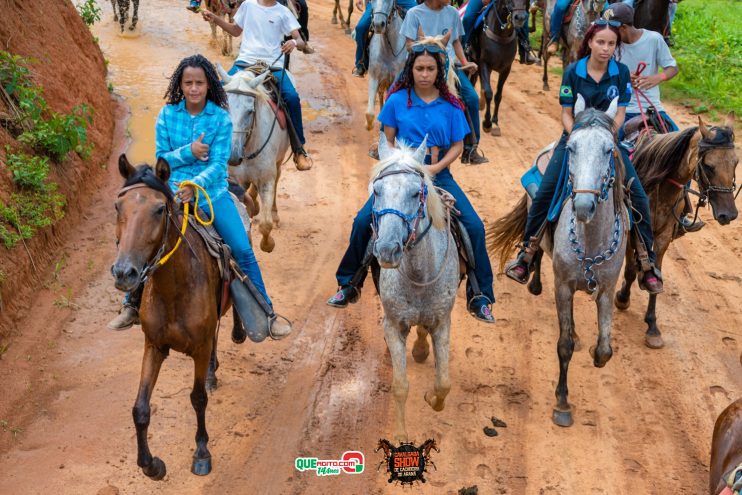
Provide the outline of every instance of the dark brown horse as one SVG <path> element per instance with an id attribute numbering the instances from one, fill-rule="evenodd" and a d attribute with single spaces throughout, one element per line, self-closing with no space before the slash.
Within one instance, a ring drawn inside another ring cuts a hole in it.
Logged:
<path id="1" fill-rule="evenodd" d="M 335 2 L 333 10 L 331 24 L 338 24 L 338 18 L 339 18 L 341 27 L 343 28 L 346 34 L 351 34 L 350 21 L 354 8 L 354 0 L 349 0 L 348 2 L 347 17 L 344 17 L 341 5 L 341 0 L 335 0 Z"/>
<path id="2" fill-rule="evenodd" d="M 111 0 L 114 16 L 114 22 L 119 22 L 121 31 L 123 34 L 125 24 L 128 19 L 128 15 L 130 4 L 133 4 L 133 11 L 131 23 L 129 30 L 133 31 L 136 27 L 138 20 L 138 14 L 139 0 Z M 118 12 L 116 11 L 118 6 Z"/>
<path id="3" fill-rule="evenodd" d="M 139 388 L 133 412 L 138 448 L 137 463 L 146 475 L 155 480 L 161 480 L 167 472 L 164 462 L 150 453 L 147 436 L 150 419 L 150 399 L 162 364 L 171 349 L 184 353 L 193 358 L 195 366 L 193 389 L 190 396 L 197 420 L 196 444 L 191 471 L 199 476 L 211 472 L 211 457 L 207 447 L 208 437 L 205 425 L 205 413 L 208 401 L 207 386 L 216 387 L 216 331 L 219 318 L 229 307 L 229 301 L 222 301 L 221 275 L 216 261 L 209 254 L 201 237 L 191 229 L 187 230 L 181 245 L 164 264 L 160 264 L 163 255 L 170 252 L 176 244 L 182 219 L 167 183 L 171 171 L 166 160 L 159 159 L 154 170 L 149 165 L 132 166 L 124 154 L 119 159 L 119 171 L 126 180 L 115 202 L 117 217 L 116 234 L 118 253 L 112 268 L 116 289 L 131 292 L 144 282 L 140 319 L 145 338 L 144 353 Z M 244 331 L 238 316 L 234 311 L 235 325 L 233 339 L 244 341 Z"/>
<path id="4" fill-rule="evenodd" d="M 517 50 L 517 42 L 516 30 L 522 27 L 526 21 L 527 0 L 492 0 L 496 3 L 488 12 L 481 30 L 475 37 L 473 49 L 475 56 L 475 60 L 479 66 L 479 73 L 471 76 L 472 84 L 476 84 L 477 76 L 481 78 L 480 110 L 486 105 L 485 117 L 482 126 L 483 130 L 497 136 L 501 135 L 498 120 L 499 107 L 502 97 L 504 85 L 509 75 Z M 497 91 L 494 96 L 495 105 L 494 114 L 490 113 L 493 96 L 490 78 L 493 71 L 498 73 Z"/>
<path id="5" fill-rule="evenodd" d="M 712 440 L 709 473 L 709 495 L 738 494 L 742 488 L 742 399 L 738 399 L 727 407 L 719 416 L 715 423 Z"/>
<path id="6" fill-rule="evenodd" d="M 678 219 L 684 212 L 684 185 L 694 178 L 699 188 L 699 205 L 704 207 L 707 201 L 712 207 L 714 218 L 722 225 L 726 225 L 737 218 L 738 213 L 735 203 L 735 173 L 738 160 L 734 147 L 734 135 L 733 131 L 734 113 L 729 113 L 725 126 L 707 127 L 699 116 L 699 126 L 680 131 L 657 135 L 646 141 L 639 143 L 633 161 L 638 174 L 650 200 L 655 243 L 654 250 L 657 256 L 656 267 L 661 268 L 664 255 L 671 242 L 681 234 Z M 629 308 L 631 286 L 637 275 L 633 243 L 627 251 L 623 285 L 614 298 L 616 307 L 623 310 Z M 645 320 L 648 326 L 645 337 L 645 344 L 651 348 L 661 348 L 664 344 L 656 320 L 656 295 L 650 295 Z"/>
<path id="7" fill-rule="evenodd" d="M 635 14 L 634 17 L 634 24 L 636 28 L 643 28 L 658 32 L 665 35 L 668 27 L 669 21 L 668 9 L 669 5 L 669 0 L 635 0 L 634 7 Z"/>

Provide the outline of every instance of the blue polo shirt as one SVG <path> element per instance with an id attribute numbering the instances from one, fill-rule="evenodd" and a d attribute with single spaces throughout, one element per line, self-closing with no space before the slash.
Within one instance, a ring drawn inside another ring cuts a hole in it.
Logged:
<path id="1" fill-rule="evenodd" d="M 587 67 L 589 56 L 569 65 L 564 73 L 559 95 L 560 104 L 564 107 L 573 107 L 577 94 L 581 94 L 585 101 L 586 108 L 595 108 L 605 112 L 614 98 L 618 97 L 618 105 L 627 107 L 631 99 L 632 91 L 630 72 L 627 66 L 613 59 L 609 61 L 607 70 L 598 83 L 588 74 Z"/>
<path id="2" fill-rule="evenodd" d="M 378 119 L 384 126 L 397 129 L 396 139 L 402 141 L 407 145 L 418 148 L 427 134 L 427 147 L 437 146 L 443 150 L 448 149 L 453 143 L 463 140 L 466 135 L 471 132 L 463 110 L 455 106 L 445 99 L 440 97 L 429 103 L 424 102 L 413 90 L 408 91 L 403 89 L 390 95 L 381 110 Z M 408 107 L 408 94 L 412 105 Z"/>

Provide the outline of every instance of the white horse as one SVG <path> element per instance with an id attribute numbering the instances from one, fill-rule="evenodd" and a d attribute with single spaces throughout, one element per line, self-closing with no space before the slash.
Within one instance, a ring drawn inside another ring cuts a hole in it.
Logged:
<path id="1" fill-rule="evenodd" d="M 409 386 L 406 374 L 406 339 L 412 326 L 417 326 L 417 338 L 412 353 L 414 360 L 422 363 L 429 355 L 428 334 L 432 337 L 435 359 L 436 374 L 433 389 L 425 393 L 425 399 L 434 410 L 441 411 L 450 388 L 448 367 L 451 314 L 459 281 L 458 255 L 440 196 L 434 187 L 430 175 L 422 164 L 426 151 L 425 142 L 414 152 L 407 149 L 390 149 L 382 133 L 379 148 L 380 162 L 373 171 L 369 191 L 373 196 L 373 211 L 375 238 L 373 253 L 381 267 L 378 288 L 384 312 L 384 330 L 393 365 L 393 379 L 392 390 L 396 405 L 396 441 L 408 441 L 405 419 L 405 407 Z"/>
<path id="2" fill-rule="evenodd" d="M 405 47 L 405 38 L 401 33 L 402 20 L 398 12 L 395 0 L 373 0 L 373 19 L 372 26 L 374 33 L 369 45 L 368 82 L 368 102 L 366 114 L 367 129 L 372 130 L 376 116 L 375 107 L 377 95 L 381 106 L 383 106 L 385 94 L 404 65 L 407 54 Z"/>
<path id="3" fill-rule="evenodd" d="M 249 70 L 243 70 L 230 77 L 220 65 L 218 70 L 225 84 L 224 88 L 227 93 L 230 115 L 233 126 L 232 146 L 229 160 L 230 174 L 242 187 L 248 189 L 254 200 L 259 194 L 260 206 L 257 214 L 258 220 L 258 227 L 262 236 L 260 247 L 264 252 L 271 252 L 275 246 L 275 242 L 271 235 L 274 223 L 278 225 L 280 220 L 277 213 L 276 196 L 277 183 L 280 177 L 281 165 L 290 148 L 288 132 L 280 127 L 277 116 L 270 101 L 270 96 L 262 83 L 271 75 L 269 70 L 257 76 Z"/>

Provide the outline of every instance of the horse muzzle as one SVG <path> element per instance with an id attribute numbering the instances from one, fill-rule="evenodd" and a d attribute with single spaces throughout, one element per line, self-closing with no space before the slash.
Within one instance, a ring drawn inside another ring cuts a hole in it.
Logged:
<path id="1" fill-rule="evenodd" d="M 595 195 L 588 193 L 580 193 L 575 195 L 573 202 L 574 212 L 576 220 L 581 223 L 588 224 L 593 218 L 597 209 L 597 201 Z"/>
<path id="2" fill-rule="evenodd" d="M 375 34 L 384 34 L 386 30 L 387 25 L 387 21 L 384 19 L 385 20 L 374 21 L 372 25 Z"/>
<path id="3" fill-rule="evenodd" d="M 522 28 L 525 24 L 527 18 L 525 10 L 521 11 L 513 11 L 512 21 L 514 28 L 518 29 Z"/>
<path id="4" fill-rule="evenodd" d="M 381 267 L 387 269 L 396 268 L 400 265 L 404 249 L 402 243 L 397 241 L 393 242 L 381 242 L 377 240 L 374 244 L 374 255 L 377 259 Z"/>
<path id="5" fill-rule="evenodd" d="M 121 291 L 128 292 L 136 289 L 140 282 L 141 271 L 135 267 L 129 262 L 123 262 L 118 260 L 112 265 L 111 270 L 114 280 L 114 286 Z"/>
<path id="6" fill-rule="evenodd" d="M 709 203 L 711 204 L 715 220 L 721 225 L 727 225 L 736 219 L 738 215 L 738 211 L 734 202 L 734 196 L 731 194 L 724 194 L 722 195 L 711 193 L 714 196 L 709 198 Z"/>

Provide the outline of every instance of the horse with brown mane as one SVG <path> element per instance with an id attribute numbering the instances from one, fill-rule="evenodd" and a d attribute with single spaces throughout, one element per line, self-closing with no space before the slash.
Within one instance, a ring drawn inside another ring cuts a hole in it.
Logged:
<path id="1" fill-rule="evenodd" d="M 734 147 L 734 114 L 730 113 L 724 126 L 707 127 L 699 116 L 699 126 L 665 134 L 655 135 L 649 140 L 640 141 L 633 159 L 637 173 L 649 197 L 657 258 L 657 268 L 661 269 L 663 258 L 671 242 L 684 233 L 677 218 L 683 214 L 685 185 L 693 178 L 699 185 L 699 207 L 710 202 L 714 217 L 720 225 L 726 225 L 737 218 L 738 213 L 735 203 L 735 173 L 738 160 Z M 629 308 L 631 287 L 637 275 L 633 244 L 627 251 L 623 283 L 614 300 L 617 308 L 623 310 Z M 655 349 L 665 346 L 656 323 L 656 295 L 651 293 L 645 317 L 648 326 L 645 337 L 645 345 Z"/>
<path id="2" fill-rule="evenodd" d="M 124 154 L 119 157 L 119 171 L 126 180 L 115 202 L 117 214 L 116 234 L 118 253 L 112 268 L 116 289 L 130 292 L 144 282 L 144 292 L 139 313 L 145 338 L 144 353 L 138 394 L 132 412 L 136 429 L 138 449 L 137 462 L 145 474 L 154 480 L 160 480 L 166 475 L 166 466 L 162 460 L 151 455 L 148 445 L 148 428 L 150 421 L 150 400 L 162 363 L 172 348 L 193 358 L 195 367 L 193 388 L 190 396 L 197 420 L 196 445 L 191 471 L 199 476 L 211 472 L 211 456 L 207 447 L 208 437 L 205 425 L 205 413 L 208 400 L 207 391 L 216 387 L 215 371 L 218 367 L 216 352 L 218 319 L 231 307 L 223 289 L 221 274 L 216 260 L 210 255 L 202 238 L 190 228 L 183 235 L 182 247 L 172 252 L 181 234 L 179 230 L 182 215 L 177 209 L 173 194 L 167 183 L 171 169 L 165 160 L 159 159 L 154 169 L 147 165 L 132 166 Z M 245 332 L 238 314 L 234 311 L 233 340 L 244 341 Z M 172 251 L 170 259 L 163 255 Z"/>

